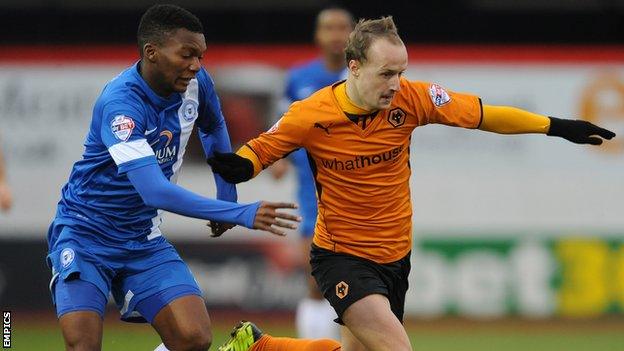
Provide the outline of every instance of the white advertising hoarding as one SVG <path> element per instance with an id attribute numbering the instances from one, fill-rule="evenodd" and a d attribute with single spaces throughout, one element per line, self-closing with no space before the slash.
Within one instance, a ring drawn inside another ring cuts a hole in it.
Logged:
<path id="1" fill-rule="evenodd" d="M 624 228 L 624 91 L 624 65 L 530 63 L 468 64 L 459 62 L 440 64 L 412 64 L 406 74 L 409 79 L 436 82 L 451 90 L 474 93 L 482 97 L 484 104 L 509 105 L 563 118 L 586 118 L 618 133 L 618 137 L 601 147 L 579 146 L 557 138 L 549 138 L 542 135 L 508 136 L 441 126 L 427 126 L 414 130 L 411 149 L 412 191 L 415 230 L 426 236 L 441 233 L 531 232 L 536 233 L 578 232 L 582 234 L 604 234 L 621 233 Z M 7 214 L 0 213 L 0 236 L 27 235 L 43 237 L 54 212 L 60 189 L 67 178 L 73 162 L 79 158 L 83 150 L 82 144 L 89 126 L 93 103 L 105 83 L 123 69 L 121 65 L 101 66 L 80 65 L 56 66 L 39 64 L 26 66 L 0 65 L 0 140 L 7 162 L 8 176 L 15 198 L 15 207 Z M 249 92 L 248 85 L 263 90 L 260 80 L 273 82 L 265 88 L 266 97 L 276 103 L 279 98 L 284 71 L 261 66 L 237 67 L 237 70 L 249 69 L 249 81 L 225 73 L 233 67 L 209 67 L 219 90 Z M 275 183 L 268 174 L 238 187 L 240 201 L 271 200 L 294 200 L 294 177 Z M 186 164 L 179 179 L 181 185 L 209 196 L 214 196 L 212 175 L 205 164 Z M 186 237 L 205 232 L 202 221 L 167 215 L 163 231 L 169 238 Z M 269 121 L 276 116 L 264 116 Z"/>

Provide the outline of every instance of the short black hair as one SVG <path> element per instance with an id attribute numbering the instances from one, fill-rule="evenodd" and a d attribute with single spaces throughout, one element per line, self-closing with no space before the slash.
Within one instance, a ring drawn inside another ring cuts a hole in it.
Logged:
<path id="1" fill-rule="evenodd" d="M 347 8 L 335 3 L 330 3 L 325 6 L 321 8 L 317 14 L 315 21 L 315 26 L 317 26 L 318 27 L 321 14 L 327 11 L 334 11 L 343 12 L 350 20 L 352 28 L 355 26 L 355 20 L 353 15 Z"/>
<path id="2" fill-rule="evenodd" d="M 137 40 L 140 53 L 142 57 L 143 46 L 147 43 L 150 42 L 159 44 L 163 42 L 165 38 L 177 29 L 183 28 L 196 33 L 203 33 L 203 27 L 199 19 L 189 11 L 176 5 L 168 4 L 159 4 L 151 7 L 142 15 L 137 32 Z"/>

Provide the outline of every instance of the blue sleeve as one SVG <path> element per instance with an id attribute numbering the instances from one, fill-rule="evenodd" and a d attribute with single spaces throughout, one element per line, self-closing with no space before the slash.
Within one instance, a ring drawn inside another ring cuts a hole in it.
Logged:
<path id="1" fill-rule="evenodd" d="M 249 228 L 253 228 L 256 212 L 260 205 L 260 202 L 249 204 L 240 204 L 203 197 L 174 184 L 167 180 L 157 164 L 153 163 L 127 172 L 127 176 L 143 200 L 148 206 L 176 213 L 185 216 L 220 222 L 233 223 Z"/>
<path id="2" fill-rule="evenodd" d="M 100 109 L 97 109 L 95 113 L 102 114 L 99 117 L 101 121 L 100 130 L 100 135 L 103 142 L 108 149 L 116 144 L 124 142 L 131 142 L 136 140 L 145 139 L 144 133 L 146 129 L 146 123 L 145 116 L 141 104 L 130 96 L 123 99 L 114 99 L 103 102 Z"/>
<path id="3" fill-rule="evenodd" d="M 102 142 L 107 148 L 118 168 L 118 173 L 122 174 L 136 168 L 141 167 L 152 162 L 155 158 L 153 150 L 145 138 L 146 120 L 140 104 L 130 96 L 122 100 L 118 99 L 104 102 L 101 108 L 96 108 L 95 112 L 98 116 L 101 122 L 99 133 Z"/>
<path id="4" fill-rule="evenodd" d="M 214 88 L 214 83 L 208 74 L 202 69 L 199 75 L 198 80 L 200 84 L 200 91 L 202 100 L 202 104 L 200 108 L 200 115 L 198 119 L 198 129 L 199 135 L 204 152 L 207 159 L 213 156 L 215 151 L 226 153 L 232 152 L 230 140 L 227 128 L 218 97 Z M 214 176 L 217 192 L 217 199 L 234 202 L 237 202 L 237 191 L 235 185 L 227 182 L 219 175 L 214 172 Z"/>

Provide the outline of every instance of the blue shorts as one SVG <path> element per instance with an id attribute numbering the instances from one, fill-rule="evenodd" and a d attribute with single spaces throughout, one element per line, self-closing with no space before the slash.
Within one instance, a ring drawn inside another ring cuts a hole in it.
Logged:
<path id="1" fill-rule="evenodd" d="M 82 232 L 67 226 L 58 226 L 50 229 L 60 231 L 58 239 L 50 245 L 47 261 L 52 270 L 53 277 L 50 283 L 50 289 L 58 316 L 75 311 L 94 311 L 103 316 L 107 298 L 111 292 L 121 314 L 121 320 L 133 322 L 151 322 L 158 311 L 177 298 L 188 295 L 201 295 L 199 288 L 187 265 L 183 262 L 173 246 L 161 236 L 147 242 L 129 246 L 106 245 L 100 241 L 94 239 L 93 233 Z"/>

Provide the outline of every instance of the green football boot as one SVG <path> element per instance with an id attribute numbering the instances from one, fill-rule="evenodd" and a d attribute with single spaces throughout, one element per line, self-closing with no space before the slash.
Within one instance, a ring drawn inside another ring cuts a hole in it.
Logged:
<path id="1" fill-rule="evenodd" d="M 246 351 L 257 341 L 262 337 L 263 333 L 256 325 L 250 322 L 246 321 L 241 321 L 232 331 L 230 334 L 231 336 L 229 340 L 220 347 L 219 346 L 218 351 Z"/>

